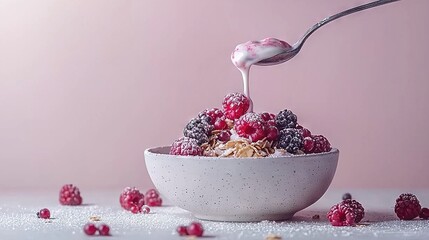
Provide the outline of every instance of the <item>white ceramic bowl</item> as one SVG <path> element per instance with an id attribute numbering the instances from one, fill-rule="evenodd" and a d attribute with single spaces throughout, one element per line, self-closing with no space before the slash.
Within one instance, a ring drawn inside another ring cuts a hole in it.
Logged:
<path id="1" fill-rule="evenodd" d="M 174 204 L 193 213 L 197 218 L 218 221 L 243 221 L 284 220 L 289 219 L 297 212 L 316 202 L 325 192 L 329 186 L 336 170 L 339 154 L 338 148 L 326 153 L 278 157 L 256 158 L 229 158 L 168 155 L 170 147 L 159 147 L 145 150 L 145 160 L 148 172 L 154 184 L 161 194 Z"/>

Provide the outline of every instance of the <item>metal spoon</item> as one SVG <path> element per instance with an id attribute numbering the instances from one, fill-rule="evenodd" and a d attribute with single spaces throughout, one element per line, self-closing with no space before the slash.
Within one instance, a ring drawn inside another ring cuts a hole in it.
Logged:
<path id="1" fill-rule="evenodd" d="M 398 0 L 379 0 L 355 7 L 336 14 L 326 18 L 311 27 L 298 42 L 297 42 L 289 49 L 284 52 L 274 56 L 255 63 L 255 65 L 265 66 L 272 65 L 280 64 L 289 60 L 298 54 L 308 37 L 318 29 L 323 26 L 332 21 L 347 15 L 367 9 L 393 2 L 400 1 Z"/>

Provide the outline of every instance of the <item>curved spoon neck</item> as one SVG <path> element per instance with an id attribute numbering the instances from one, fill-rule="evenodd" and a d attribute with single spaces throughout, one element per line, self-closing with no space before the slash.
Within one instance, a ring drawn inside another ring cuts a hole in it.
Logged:
<path id="1" fill-rule="evenodd" d="M 348 15 L 354 13 L 371 8 L 375 7 L 394 2 L 401 1 L 399 0 L 380 0 L 372 2 L 366 4 L 355 7 L 341 12 L 325 18 L 311 27 L 301 38 L 294 46 L 296 45 L 300 45 L 299 49 L 303 45 L 310 35 L 314 33 L 316 30 L 325 25 L 337 19 Z"/>

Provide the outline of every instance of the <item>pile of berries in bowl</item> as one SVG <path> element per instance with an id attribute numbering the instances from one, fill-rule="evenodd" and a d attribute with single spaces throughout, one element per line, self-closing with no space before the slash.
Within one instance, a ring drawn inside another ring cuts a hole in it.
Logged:
<path id="1" fill-rule="evenodd" d="M 225 221 L 243 221 L 282 220 L 291 218 L 296 212 L 309 206 L 318 200 L 325 192 L 333 179 L 338 161 L 339 151 L 331 146 L 328 140 L 323 135 L 312 135 L 309 130 L 299 125 L 295 114 L 289 110 L 280 111 L 277 115 L 270 113 L 259 113 L 249 112 L 250 101 L 244 94 L 232 93 L 225 97 L 222 104 L 222 109 L 216 108 L 204 110 L 186 124 L 183 131 L 183 135 L 170 146 L 152 148 L 145 150 L 145 160 L 148 173 L 157 189 L 174 204 L 193 213 L 197 217 L 201 219 Z"/>
<path id="2" fill-rule="evenodd" d="M 323 135 L 312 135 L 309 130 L 299 125 L 297 121 L 297 116 L 291 111 L 286 109 L 280 112 L 276 115 L 267 112 L 261 113 L 247 112 L 250 105 L 250 100 L 244 95 L 240 93 L 231 93 L 226 96 L 223 101 L 223 109 L 214 108 L 205 110 L 201 112 L 184 127 L 183 136 L 175 141 L 171 146 L 170 154 L 177 155 L 186 155 L 220 157 L 262 157 L 282 155 L 319 153 L 328 152 L 332 149 L 329 142 Z M 239 148 L 236 143 L 241 146 Z"/>

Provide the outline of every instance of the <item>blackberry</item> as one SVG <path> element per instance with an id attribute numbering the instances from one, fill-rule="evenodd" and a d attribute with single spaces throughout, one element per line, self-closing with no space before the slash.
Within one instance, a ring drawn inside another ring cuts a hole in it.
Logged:
<path id="1" fill-rule="evenodd" d="M 291 111 L 286 109 L 284 110 L 279 112 L 275 119 L 276 124 L 278 129 L 281 130 L 288 128 L 296 128 L 297 124 L 297 116 Z"/>
<path id="2" fill-rule="evenodd" d="M 342 200 L 352 199 L 352 195 L 349 193 L 345 193 L 344 195 L 343 193 Z"/>
<path id="3" fill-rule="evenodd" d="M 303 138 L 301 134 L 296 130 L 298 129 L 291 128 L 287 128 L 282 130 L 281 130 L 279 134 L 279 138 L 278 142 L 277 147 L 284 149 L 288 152 L 293 154 L 303 147 Z"/>
<path id="4" fill-rule="evenodd" d="M 197 140 L 199 145 L 203 143 L 208 142 L 208 137 L 211 132 L 213 128 L 209 123 L 201 118 L 194 118 L 190 120 L 190 121 L 185 127 L 183 133 L 185 137 L 187 137 L 192 138 Z"/>
<path id="5" fill-rule="evenodd" d="M 211 125 L 213 125 L 215 120 L 216 119 L 214 119 L 207 114 L 207 111 L 203 111 L 199 113 L 197 117 L 199 119 Z"/>

